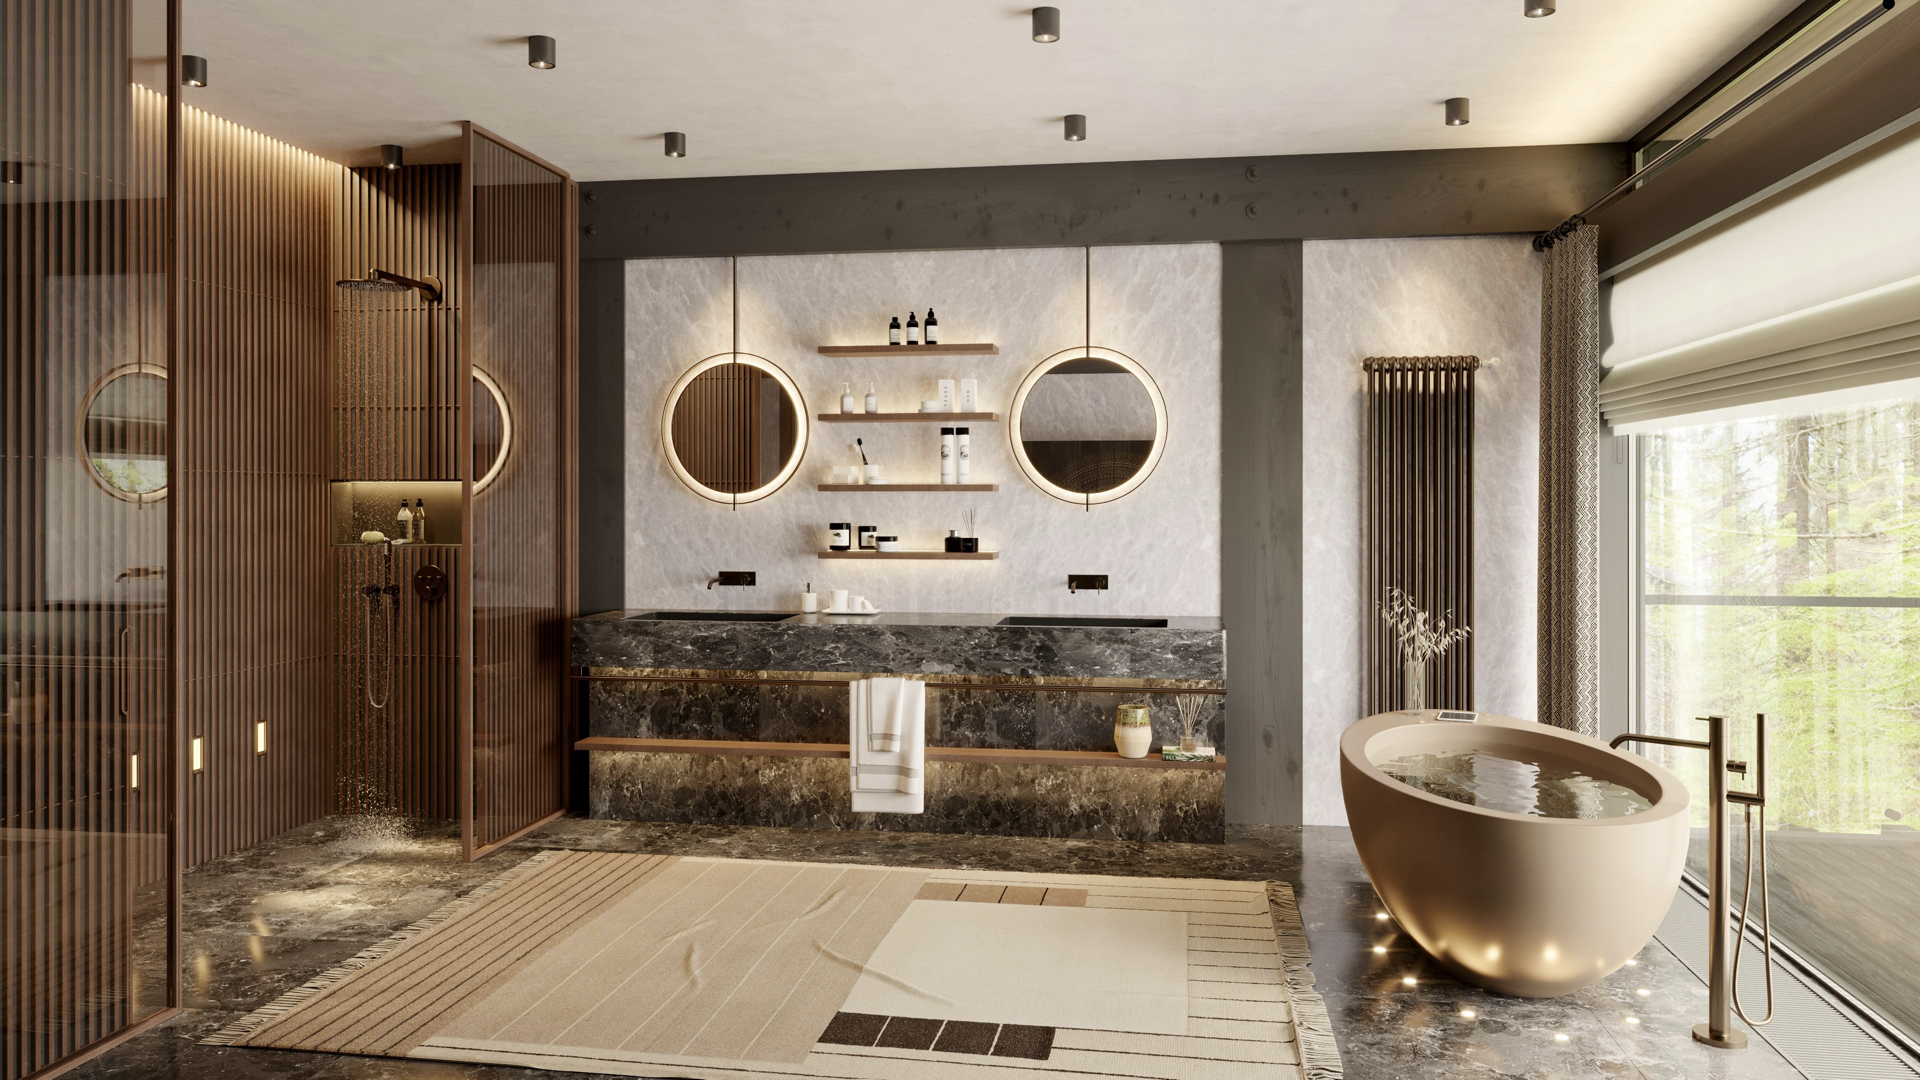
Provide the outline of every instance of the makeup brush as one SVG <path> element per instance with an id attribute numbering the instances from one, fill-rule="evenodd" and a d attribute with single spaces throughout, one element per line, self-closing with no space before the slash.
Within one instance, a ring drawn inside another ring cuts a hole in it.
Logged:
<path id="1" fill-rule="evenodd" d="M 869 463 L 864 453 L 863 440 L 862 438 L 856 438 L 856 444 L 864 465 Z"/>

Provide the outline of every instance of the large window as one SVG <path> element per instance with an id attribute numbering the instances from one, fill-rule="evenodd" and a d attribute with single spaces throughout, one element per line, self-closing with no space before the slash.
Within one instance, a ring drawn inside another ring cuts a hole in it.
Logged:
<path id="1" fill-rule="evenodd" d="M 1718 713 L 1733 719 L 1735 758 L 1751 756 L 1754 716 L 1765 713 L 1769 740 L 1769 826 L 1776 930 L 1796 951 L 1913 1038 L 1920 1039 L 1920 699 L 1920 399 L 1799 416 L 1749 419 L 1676 429 L 1642 437 L 1643 731 L 1694 738 L 1705 735 L 1695 717 Z M 1695 796 L 1693 873 L 1704 874 L 1704 754 L 1666 749 L 1655 754 L 1687 781 Z"/>

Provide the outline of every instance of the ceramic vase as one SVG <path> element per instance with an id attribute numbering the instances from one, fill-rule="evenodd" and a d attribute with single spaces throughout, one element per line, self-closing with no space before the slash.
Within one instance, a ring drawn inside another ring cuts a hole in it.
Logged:
<path id="1" fill-rule="evenodd" d="M 1117 708 L 1114 732 L 1115 747 L 1121 756 L 1127 758 L 1144 758 L 1152 748 L 1153 734 L 1148 710 L 1145 705 L 1129 704 Z"/>

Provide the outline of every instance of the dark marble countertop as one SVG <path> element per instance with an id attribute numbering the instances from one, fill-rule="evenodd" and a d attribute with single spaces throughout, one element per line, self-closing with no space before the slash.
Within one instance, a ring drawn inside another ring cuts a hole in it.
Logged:
<path id="1" fill-rule="evenodd" d="M 1125 679 L 1225 680 L 1224 630 L 1218 618 L 1169 618 L 1167 627 L 1001 626 L 1002 614 L 891 612 L 870 616 L 801 615 L 779 622 L 684 621 L 629 618 L 657 609 L 606 612 L 578 619 L 573 623 L 573 664 L 586 668 L 617 668 L 988 675 Z"/>

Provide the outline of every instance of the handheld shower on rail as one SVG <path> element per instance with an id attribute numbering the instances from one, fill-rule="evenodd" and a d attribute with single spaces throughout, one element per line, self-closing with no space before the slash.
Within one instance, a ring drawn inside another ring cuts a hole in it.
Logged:
<path id="1" fill-rule="evenodd" d="M 386 708 L 391 698 L 394 663 L 394 651 L 400 602 L 400 588 L 395 579 L 394 562 L 394 541 L 389 538 L 378 541 L 384 552 L 384 585 L 377 581 L 363 586 L 361 592 L 369 601 L 364 617 L 367 663 L 366 692 L 369 707 L 378 710 Z M 376 610 L 386 615 L 385 673 L 379 693 L 375 692 L 375 650 L 373 622 Z M 392 603 L 390 609 L 386 602 L 389 597 Z"/>
<path id="2" fill-rule="evenodd" d="M 1756 714 L 1756 753 L 1753 764 L 1754 792 L 1730 791 L 1727 774 L 1746 776 L 1750 772 L 1748 762 L 1727 760 L 1727 718 L 1719 715 L 1697 718 L 1709 724 L 1707 741 L 1625 733 L 1609 743 L 1615 749 L 1628 741 L 1703 750 L 1708 752 L 1709 850 L 1709 1020 L 1693 1028 L 1694 1039 L 1711 1046 L 1731 1049 L 1747 1046 L 1746 1034 L 1732 1029 L 1732 1014 L 1754 1027 L 1764 1026 L 1774 1018 L 1769 897 L 1767 884 L 1764 810 L 1766 803 L 1766 714 Z M 1740 1004 L 1737 983 L 1740 955 L 1746 938 L 1753 885 L 1754 837 L 1757 828 L 1759 837 L 1761 932 L 1767 1006 L 1767 1015 L 1758 1021 L 1749 1018 Z M 1746 850 L 1742 901 L 1736 931 L 1732 921 L 1730 889 L 1732 868 L 1726 809 L 1730 803 L 1743 806 Z"/>

